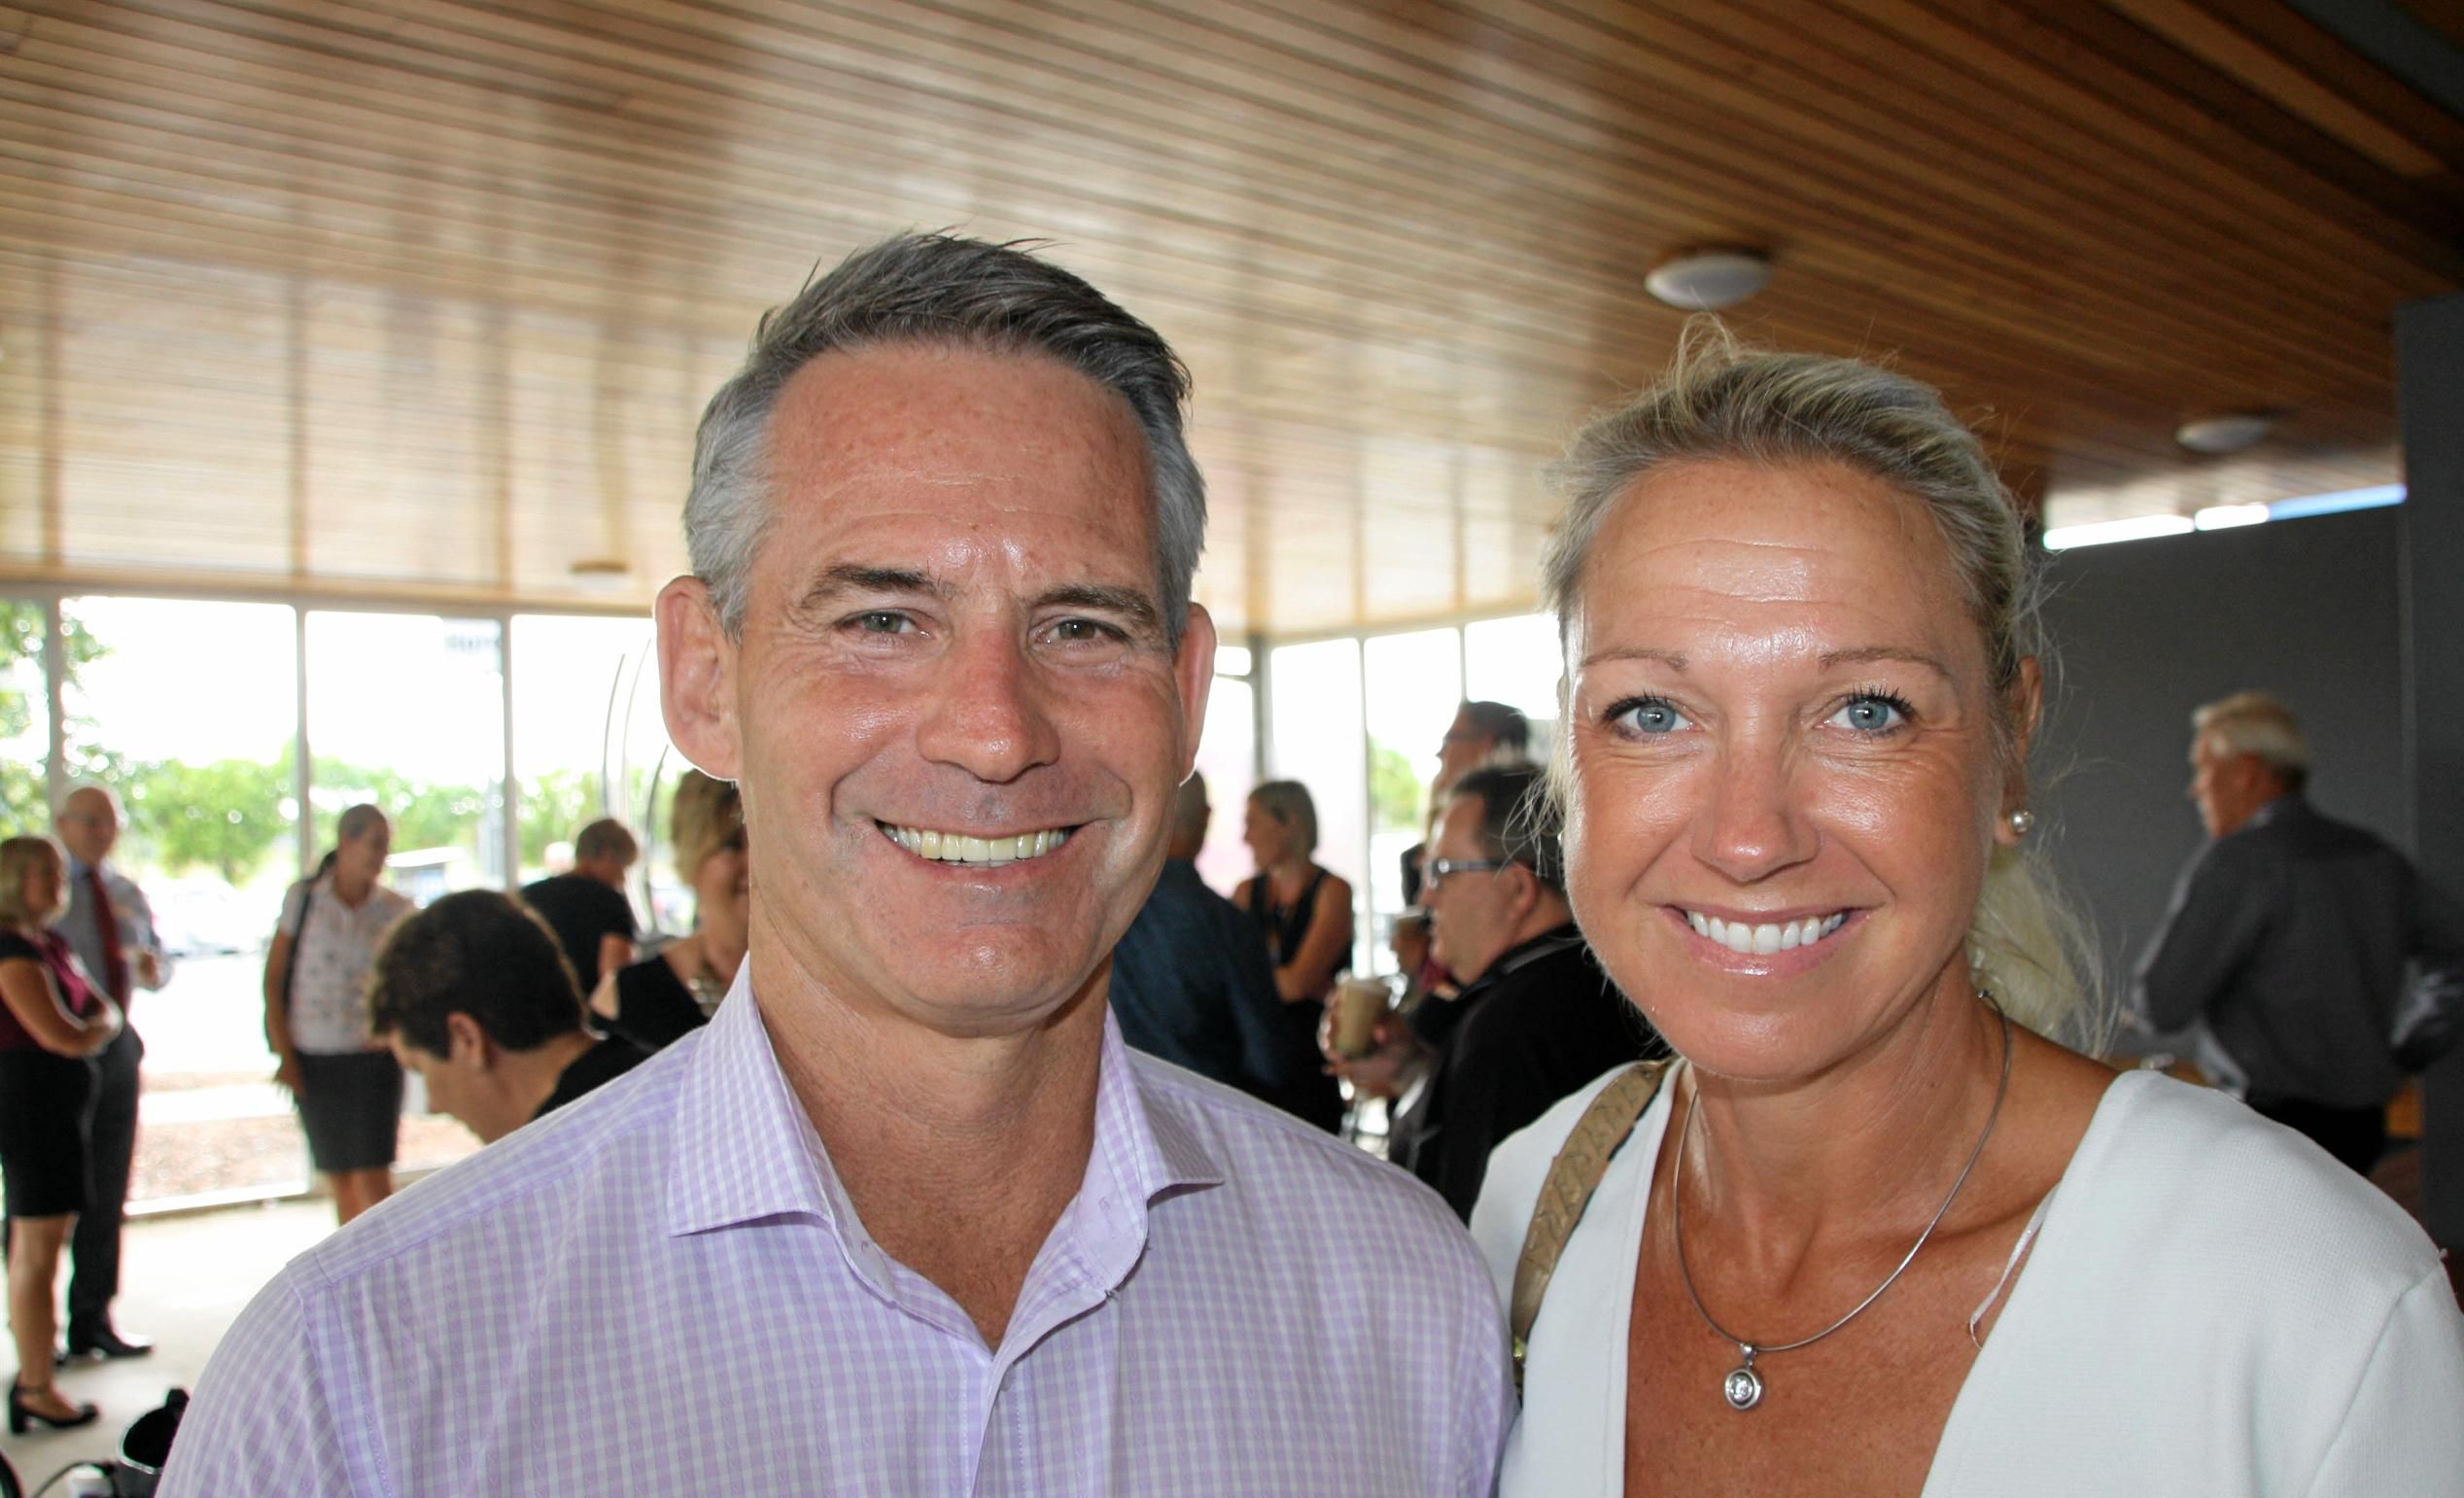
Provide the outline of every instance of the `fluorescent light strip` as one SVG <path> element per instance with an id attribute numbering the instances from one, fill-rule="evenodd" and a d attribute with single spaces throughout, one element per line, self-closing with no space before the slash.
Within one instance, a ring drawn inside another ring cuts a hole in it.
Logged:
<path id="1" fill-rule="evenodd" d="M 2048 550 L 2055 550 L 2184 534 L 2194 530 L 2192 519 L 2175 514 L 2155 514 L 2125 519 L 2050 529 L 2043 534 L 2043 543 Z"/>
<path id="2" fill-rule="evenodd" d="M 2193 518 L 2196 528 L 2202 532 L 2264 523 L 2273 517 L 2270 506 L 2264 504 L 2249 504 L 2207 506 L 2197 511 Z"/>
<path id="3" fill-rule="evenodd" d="M 2400 483 L 2296 498 L 2276 502 L 2269 506 L 2271 519 L 2282 520 L 2403 504 L 2406 497 L 2406 487 Z"/>

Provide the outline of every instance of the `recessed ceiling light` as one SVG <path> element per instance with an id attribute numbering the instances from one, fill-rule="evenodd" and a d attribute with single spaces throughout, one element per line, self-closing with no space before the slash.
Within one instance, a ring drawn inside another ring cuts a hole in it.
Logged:
<path id="1" fill-rule="evenodd" d="M 1771 278 L 1769 258 L 1758 251 L 1723 248 L 1687 251 L 1674 255 L 1648 273 L 1645 286 L 1652 296 L 1666 303 L 1689 311 L 1715 311 L 1739 303 L 1763 290 Z"/>
<path id="2" fill-rule="evenodd" d="M 2177 442 L 2190 450 L 2205 454 L 2229 454 L 2243 451 L 2255 445 L 2271 433 L 2276 421 L 2274 414 L 2256 411 L 2243 411 L 2194 419 L 2179 425 L 2175 435 Z"/>

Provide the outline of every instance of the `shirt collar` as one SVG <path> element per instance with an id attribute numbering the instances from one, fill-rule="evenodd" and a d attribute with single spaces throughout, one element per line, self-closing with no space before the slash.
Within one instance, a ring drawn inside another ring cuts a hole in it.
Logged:
<path id="1" fill-rule="evenodd" d="M 1580 945 L 1582 939 L 1577 925 L 1570 921 L 1507 949 L 1472 985 L 1472 989 L 1484 989 L 1528 965 L 1571 947 Z"/>
<path id="2" fill-rule="evenodd" d="M 830 1229 L 852 1270 L 886 1295 L 890 1288 L 885 1257 L 865 1233 L 820 1139 L 784 1076 L 749 987 L 750 963 L 745 963 L 709 1026 L 695 1038 L 675 1119 L 676 1145 L 668 1179 L 667 1231 L 677 1237 L 773 1218 L 801 1218 Z M 1055 1236 L 1072 1235 L 1072 1249 L 1090 1274 L 1108 1286 L 1125 1277 L 1144 1246 L 1146 1209 L 1166 1194 L 1223 1184 L 1227 1175 L 1168 1095 L 1142 1082 L 1113 1018 L 1107 1013 L 1099 1061 L 1094 1136 L 1085 1178 Z"/>

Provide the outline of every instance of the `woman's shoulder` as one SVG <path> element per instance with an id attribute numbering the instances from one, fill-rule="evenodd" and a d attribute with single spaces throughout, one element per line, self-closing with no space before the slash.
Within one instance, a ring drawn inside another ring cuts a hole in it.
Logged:
<path id="1" fill-rule="evenodd" d="M 1622 1063 L 1554 1104 L 1530 1125 L 1507 1137 L 1493 1149 L 1471 1222 L 1473 1234 L 1498 1282 L 1502 1299 L 1509 1287 L 1534 1209 L 1551 1165 L 1585 1113 L 1604 1091 L 1630 1067 Z M 1664 1106 L 1664 1100 L 1655 1097 L 1651 1106 Z"/>
<path id="2" fill-rule="evenodd" d="M 41 961 L 44 958 L 43 948 L 28 934 L 13 928 L 0 928 L 0 960 L 18 959 Z"/>
<path id="3" fill-rule="evenodd" d="M 2114 1080 L 2063 1183 L 2065 1195 L 2076 1188 L 2086 1227 L 2142 1267 L 2177 1269 L 2184 1283 L 2200 1283 L 2229 1294 L 2266 1280 L 2288 1292 L 2334 1285 L 2340 1294 L 2400 1296 L 2440 1262 L 2422 1229 L 2377 1188 L 2298 1133 L 2263 1118 L 2232 1097 L 2151 1072 L 2130 1072 Z"/>

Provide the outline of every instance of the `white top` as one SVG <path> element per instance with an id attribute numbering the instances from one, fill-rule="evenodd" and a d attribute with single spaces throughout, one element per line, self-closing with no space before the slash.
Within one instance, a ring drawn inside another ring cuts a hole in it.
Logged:
<path id="1" fill-rule="evenodd" d="M 372 886 L 368 896 L 355 909 L 342 902 L 330 872 L 314 881 L 304 936 L 300 931 L 300 906 L 308 883 L 295 884 L 287 892 L 277 931 L 294 938 L 297 946 L 288 1008 L 290 1033 L 296 1050 L 317 1056 L 355 1053 L 372 1046 L 366 978 L 384 934 L 413 907 L 407 898 L 382 886 Z"/>
<path id="2" fill-rule="evenodd" d="M 2464 1325 L 2434 1247 L 2394 1202 L 2304 1139 L 2223 1096 L 2140 1070 L 2110 1085 L 2055 1195 L 2036 1242 L 1955 1403 L 1924 1490 L 1925 1495 L 2464 1495 Z M 1616 1156 L 1558 1265 L 1530 1340 L 1523 1415 L 1508 1444 L 1501 1498 L 1576 1498 L 1620 1492 L 1632 1275 L 1674 1086 L 1665 1087 Z M 1498 1147 L 1471 1225 L 1505 1301 L 1533 1205 L 1549 1163 L 1606 1076 Z"/>

